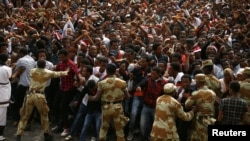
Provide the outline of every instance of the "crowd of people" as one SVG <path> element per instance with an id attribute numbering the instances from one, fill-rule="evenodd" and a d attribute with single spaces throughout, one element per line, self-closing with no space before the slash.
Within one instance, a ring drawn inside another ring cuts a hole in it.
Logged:
<path id="1" fill-rule="evenodd" d="M 134 136 L 139 133 L 143 141 L 148 140 L 156 141 L 163 140 L 196 140 L 207 141 L 207 126 L 214 124 L 224 125 L 229 124 L 250 124 L 250 91 L 250 28 L 250 0 L 244 0 L 104 0 L 0 0 L 0 98 L 0 140 L 5 140 L 4 133 L 5 126 L 17 126 L 17 141 L 21 140 L 22 133 L 29 128 L 35 118 L 39 118 L 44 132 L 44 141 L 49 141 L 53 139 L 51 132 L 60 134 L 66 140 L 77 138 L 81 141 L 85 140 L 88 132 L 92 136 L 91 140 L 105 141 L 111 127 L 115 130 L 117 141 L 133 140 Z M 13 121 L 13 125 L 6 125 L 7 112 Z"/>

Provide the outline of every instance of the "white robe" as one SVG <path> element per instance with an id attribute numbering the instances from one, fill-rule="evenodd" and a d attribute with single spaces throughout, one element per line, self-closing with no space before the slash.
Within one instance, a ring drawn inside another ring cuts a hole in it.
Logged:
<path id="1" fill-rule="evenodd" d="M 3 102 L 9 101 L 11 96 L 11 85 L 9 79 L 11 77 L 12 73 L 12 69 L 10 67 L 6 66 L 0 66 L 0 103 Z M 7 108 L 9 106 L 8 102 L 7 104 L 0 104 L 0 126 L 5 126 L 6 124 Z"/>

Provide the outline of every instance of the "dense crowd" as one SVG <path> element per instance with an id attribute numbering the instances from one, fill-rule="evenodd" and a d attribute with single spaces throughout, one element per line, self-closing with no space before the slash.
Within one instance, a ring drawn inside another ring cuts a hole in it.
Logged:
<path id="1" fill-rule="evenodd" d="M 105 140 L 110 128 L 114 128 L 118 141 L 133 140 L 135 134 L 139 132 L 143 140 L 150 140 L 154 141 L 171 139 L 183 141 L 190 140 L 207 140 L 207 125 L 214 124 L 250 124 L 250 86 L 250 0 L 114 0 L 0 0 L 0 93 L 7 93 L 0 98 L 0 140 L 4 140 L 4 126 L 17 126 L 17 141 L 19 141 L 24 131 L 32 122 L 36 118 L 41 116 L 41 120 L 45 141 L 51 140 L 50 130 L 54 133 L 59 133 L 67 140 L 77 138 L 81 141 L 86 140 L 86 134 L 90 132 L 93 140 Z M 9 115 L 13 121 L 13 125 L 6 125 L 7 107 Z M 51 130 L 49 125 L 55 125 Z"/>

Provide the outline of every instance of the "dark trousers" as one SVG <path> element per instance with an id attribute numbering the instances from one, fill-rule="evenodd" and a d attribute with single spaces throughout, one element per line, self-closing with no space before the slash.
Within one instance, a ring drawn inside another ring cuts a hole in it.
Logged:
<path id="1" fill-rule="evenodd" d="M 75 94 L 73 89 L 72 89 L 68 91 L 61 91 L 61 90 L 56 94 L 53 105 L 53 115 L 55 116 L 56 120 L 57 123 L 59 127 L 69 128 L 70 126 L 68 117 L 69 113 L 69 105 L 73 98 Z"/>
<path id="2" fill-rule="evenodd" d="M 18 85 L 16 90 L 15 103 L 13 105 L 12 110 L 13 114 L 11 115 L 13 115 L 13 119 L 14 121 L 18 121 L 20 120 L 20 116 L 19 111 L 23 104 L 24 98 L 26 94 L 26 91 L 30 88 L 27 86 Z"/>

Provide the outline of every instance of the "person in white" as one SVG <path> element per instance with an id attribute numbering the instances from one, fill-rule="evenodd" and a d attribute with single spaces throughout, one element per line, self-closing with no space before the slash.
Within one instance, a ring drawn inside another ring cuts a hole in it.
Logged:
<path id="1" fill-rule="evenodd" d="M 8 55 L 6 54 L 0 54 L 0 93 L 1 91 L 0 98 L 0 141 L 1 141 L 6 139 L 3 135 L 6 124 L 7 116 L 7 109 L 9 105 L 9 101 L 11 96 L 11 85 L 10 80 L 12 73 L 12 69 L 5 64 L 8 59 Z"/>

